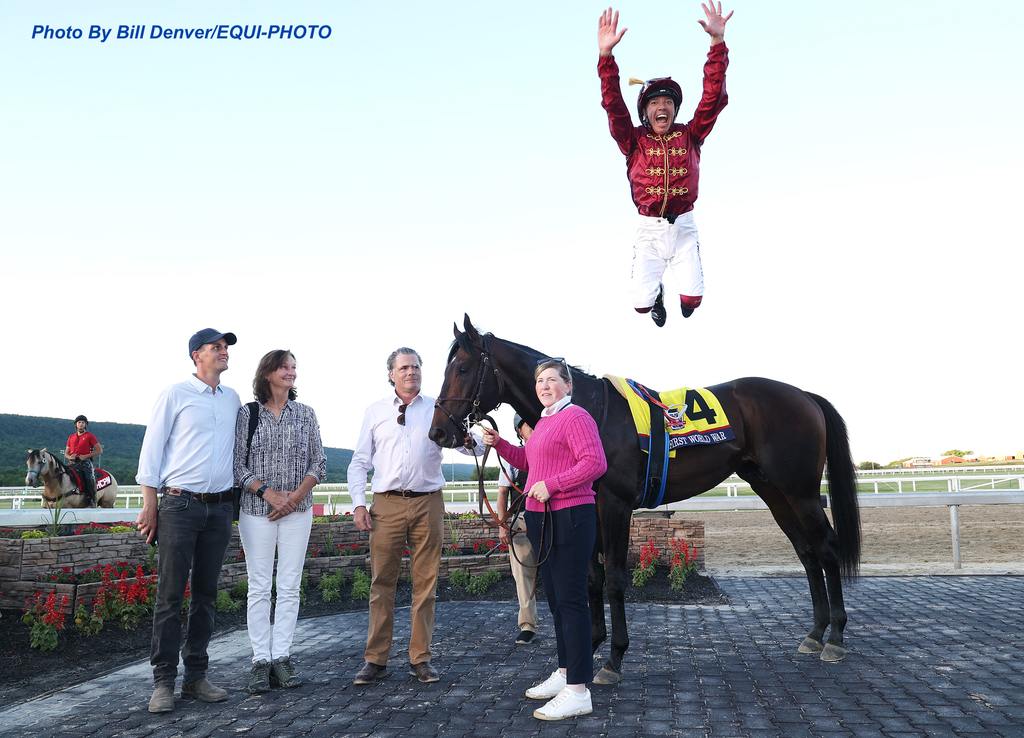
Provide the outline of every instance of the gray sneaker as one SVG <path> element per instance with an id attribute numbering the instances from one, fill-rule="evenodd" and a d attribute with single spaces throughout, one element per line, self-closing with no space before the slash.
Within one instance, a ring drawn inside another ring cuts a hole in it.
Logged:
<path id="1" fill-rule="evenodd" d="M 270 679 L 271 667 L 270 661 L 261 660 L 253 663 L 247 687 L 248 692 L 252 694 L 262 694 L 270 691 L 271 687 Z"/>
<path id="2" fill-rule="evenodd" d="M 281 657 L 273 661 L 270 666 L 270 673 L 269 677 L 271 686 L 285 688 L 294 688 L 299 686 L 303 683 L 301 679 L 296 673 L 294 667 L 289 657 Z"/>
<path id="3" fill-rule="evenodd" d="M 161 684 L 156 685 L 148 705 L 148 711 L 151 713 L 164 713 L 173 711 L 174 707 L 174 697 L 173 684 Z"/>

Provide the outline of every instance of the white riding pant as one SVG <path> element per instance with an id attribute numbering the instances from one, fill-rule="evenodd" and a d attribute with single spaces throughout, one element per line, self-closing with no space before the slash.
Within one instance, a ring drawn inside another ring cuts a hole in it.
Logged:
<path id="1" fill-rule="evenodd" d="M 672 281 L 666 292 L 695 297 L 702 296 L 704 290 L 702 269 L 699 250 L 699 240 L 692 211 L 677 217 L 674 224 L 663 218 L 638 216 L 640 220 L 635 239 L 631 278 L 631 294 L 634 307 L 639 309 L 652 307 L 654 303 L 666 269 L 670 269 Z"/>
<path id="2" fill-rule="evenodd" d="M 253 516 L 243 510 L 240 515 L 239 530 L 244 550 L 248 578 L 247 621 L 248 631 L 253 652 L 253 661 L 268 661 L 289 656 L 299 609 L 299 590 L 312 522 L 312 509 L 290 513 L 276 521 L 271 521 L 265 516 Z M 270 623 L 270 598 L 274 575 L 275 550 L 277 554 L 276 599 L 274 623 Z"/>

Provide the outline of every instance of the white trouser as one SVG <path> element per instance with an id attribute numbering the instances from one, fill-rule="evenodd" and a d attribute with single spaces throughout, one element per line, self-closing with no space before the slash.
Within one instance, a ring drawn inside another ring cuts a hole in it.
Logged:
<path id="1" fill-rule="evenodd" d="M 289 656 L 299 609 L 299 589 L 312 522 L 312 509 L 291 513 L 276 521 L 270 521 L 266 516 L 253 516 L 243 511 L 240 515 L 239 530 L 244 550 L 248 578 L 247 625 L 253 652 L 253 661 L 267 661 Z M 275 550 L 277 554 L 276 599 L 274 624 L 270 623 L 270 597 L 274 574 Z"/>
<path id="2" fill-rule="evenodd" d="M 650 308 L 654 304 L 666 268 L 671 270 L 673 293 L 695 297 L 703 295 L 703 277 L 699 249 L 699 240 L 692 211 L 679 216 L 672 224 L 663 218 L 641 216 L 635 239 L 631 279 L 631 292 L 634 308 Z"/>

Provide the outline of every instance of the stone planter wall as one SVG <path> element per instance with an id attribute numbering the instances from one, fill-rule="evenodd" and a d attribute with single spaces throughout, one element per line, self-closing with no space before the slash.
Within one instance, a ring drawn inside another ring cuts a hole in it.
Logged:
<path id="1" fill-rule="evenodd" d="M 146 561 L 149 547 L 137 533 L 118 533 L 21 540 L 0 539 L 0 607 L 22 609 L 26 598 L 35 592 L 69 594 L 72 609 L 77 598 L 93 596 L 99 584 L 77 585 L 40 582 L 39 578 L 64 567 L 78 573 L 94 566 L 121 561 Z M 635 565 L 642 545 L 650 538 L 667 553 L 670 539 L 681 538 L 697 547 L 697 570 L 704 570 L 704 523 L 667 512 L 642 512 L 632 516 L 628 565 Z M 369 534 L 356 530 L 351 520 L 313 525 L 310 538 L 310 545 L 325 547 L 330 543 L 345 545 L 356 543 L 368 548 Z M 479 539 L 497 539 L 497 532 L 477 517 L 445 520 L 445 544 L 460 543 L 466 546 Z M 508 571 L 508 553 L 496 553 L 486 559 L 481 555 L 442 557 L 439 573 L 440 578 L 447 578 L 454 568 L 466 569 L 475 574 L 490 570 Z M 307 559 L 304 565 L 313 584 L 326 572 L 345 569 L 349 578 L 354 567 L 370 571 L 368 555 L 330 556 Z M 236 526 L 225 556 L 219 587 L 227 589 L 246 576 L 245 562 L 239 559 L 241 545 Z M 409 576 L 409 561 L 406 557 L 403 561 L 401 576 Z M 667 564 L 671 558 L 664 552 L 661 563 Z"/>

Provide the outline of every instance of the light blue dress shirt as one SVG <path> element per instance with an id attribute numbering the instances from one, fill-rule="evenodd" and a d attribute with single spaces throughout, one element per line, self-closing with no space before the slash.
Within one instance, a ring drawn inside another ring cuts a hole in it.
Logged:
<path id="1" fill-rule="evenodd" d="M 158 398 L 145 432 L 136 479 L 139 484 L 156 488 L 176 487 L 199 493 L 223 492 L 234 486 L 233 451 L 236 419 L 241 401 L 235 391 L 222 385 L 214 389 L 193 375 L 189 379 L 166 388 Z"/>

